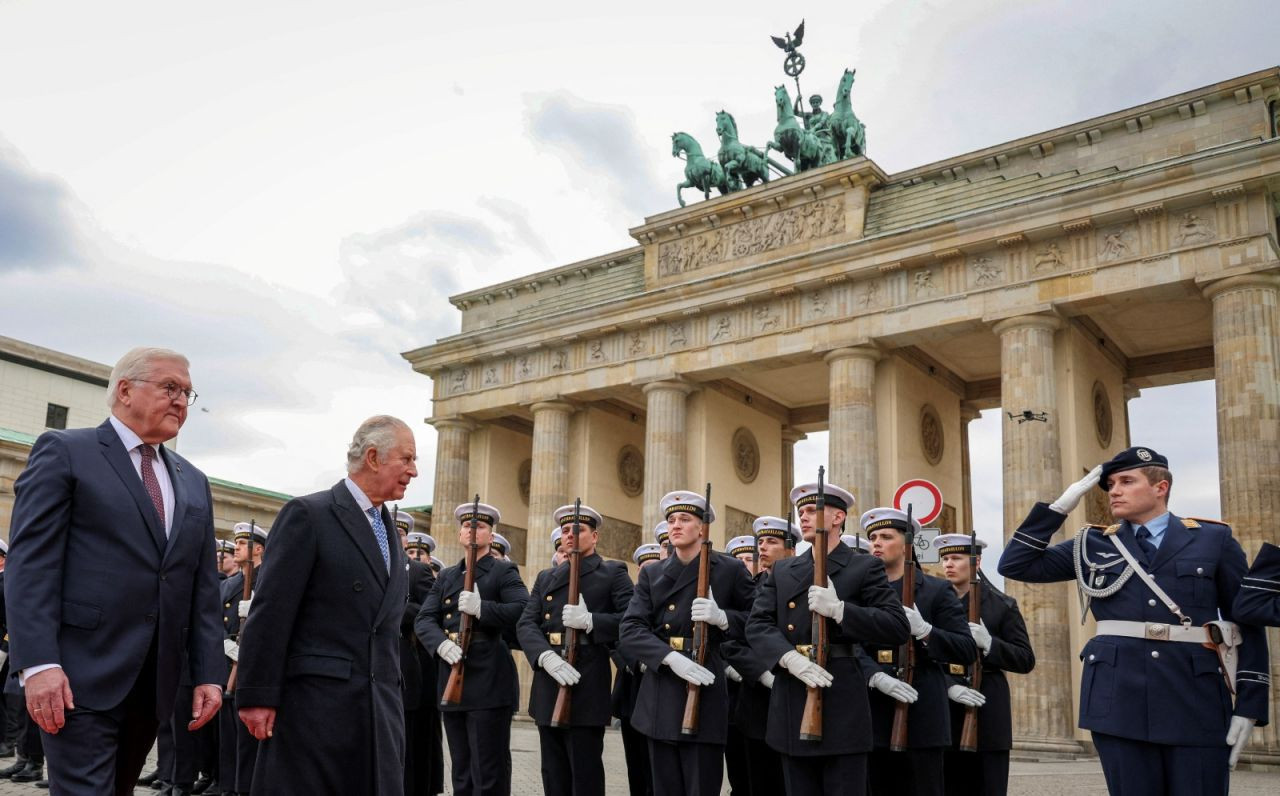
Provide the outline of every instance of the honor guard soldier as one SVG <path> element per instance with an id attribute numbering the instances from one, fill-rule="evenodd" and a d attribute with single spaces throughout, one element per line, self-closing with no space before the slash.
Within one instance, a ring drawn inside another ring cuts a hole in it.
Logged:
<path id="1" fill-rule="evenodd" d="M 604 728 L 611 723 L 610 708 L 611 671 L 609 649 L 618 639 L 619 624 L 634 591 L 625 563 L 603 559 L 596 551 L 602 516 L 589 506 L 558 508 L 554 515 L 562 530 L 562 548 L 568 556 L 579 552 L 577 604 L 567 602 L 571 587 L 572 561 L 539 572 L 517 626 L 521 647 L 534 671 L 528 712 L 538 726 L 544 793 L 571 796 L 604 796 L 605 774 L 602 756 Z M 571 646 L 570 631 L 577 631 L 576 641 Z"/>
<path id="2" fill-rule="evenodd" d="M 238 568 L 235 564 L 234 560 L 235 546 L 232 541 L 221 539 L 216 540 L 217 560 L 220 580 L 224 580 L 236 572 Z"/>
<path id="3" fill-rule="evenodd" d="M 254 584 L 264 555 L 268 531 L 255 523 L 239 522 L 233 528 L 234 559 L 241 569 L 220 583 L 225 634 L 224 651 L 232 665 L 239 660 L 239 632 L 251 606 L 252 594 L 248 600 L 243 599 L 245 570 L 251 566 Z M 230 692 L 224 700 L 219 719 L 219 782 L 224 794 L 248 794 L 251 788 L 259 743 L 237 716 L 234 694 Z"/>
<path id="4" fill-rule="evenodd" d="M 851 548 L 855 553 L 864 554 L 870 554 L 872 551 L 870 542 L 864 536 L 853 534 L 842 534 L 840 538 L 842 543 Z"/>
<path id="5" fill-rule="evenodd" d="M 745 535 L 731 538 L 726 546 L 726 553 L 742 562 L 748 571 L 749 576 L 753 577 L 757 574 L 755 570 L 756 563 L 754 559 L 757 558 L 754 537 Z"/>
<path id="6" fill-rule="evenodd" d="M 415 531 L 413 516 L 397 510 L 394 521 L 400 532 L 407 555 L 408 599 L 402 616 L 400 646 L 405 728 L 404 796 L 432 796 L 443 792 L 443 757 L 441 720 L 435 693 L 437 674 L 433 658 L 418 642 L 414 629 L 416 618 L 426 597 L 435 586 L 436 575 L 427 562 L 436 545 L 435 540 L 427 534 Z"/>
<path id="7" fill-rule="evenodd" d="M 631 724 L 648 738 L 654 791 L 665 796 L 719 794 L 723 777 L 723 755 L 727 736 L 728 706 L 720 644 L 728 638 L 741 636 L 751 598 L 751 579 L 739 562 L 702 544 L 705 526 L 713 521 L 715 514 L 702 495 L 684 490 L 664 494 L 661 503 L 672 553 L 664 562 L 642 568 L 634 595 L 622 622 L 621 653 L 646 666 Z M 704 664 L 695 661 L 694 638 L 697 623 L 705 623 Z M 708 589 L 706 598 L 697 597 L 701 556 L 707 556 Z M 684 724 L 684 716 L 688 699 L 699 699 L 696 727 Z M 700 689 L 695 695 L 690 685 Z"/>
<path id="8" fill-rule="evenodd" d="M 822 490 L 823 512 L 818 512 L 819 490 L 817 483 L 798 486 L 789 495 L 797 509 L 801 535 L 812 546 L 802 554 L 773 563 L 771 574 L 761 581 L 748 624 L 747 639 L 762 664 L 775 672 L 768 713 L 767 743 L 781 754 L 787 794 L 864 794 L 867 780 L 867 753 L 872 749 L 871 718 L 865 680 L 856 659 L 857 644 L 866 641 L 887 644 L 901 643 L 908 639 L 909 624 L 877 558 L 858 556 L 839 540 L 848 511 L 854 504 L 853 495 L 837 485 L 826 485 Z M 829 707 L 816 713 L 819 723 L 802 739 L 802 723 L 811 688 Z M 821 543 L 819 531 L 825 531 L 827 575 L 826 584 L 815 584 L 813 546 Z M 828 641 L 825 667 L 818 664 L 812 630 L 819 621 Z"/>
<path id="9" fill-rule="evenodd" d="M 611 695 L 611 714 L 619 720 L 628 779 L 630 796 L 653 796 L 653 792 L 647 739 L 632 726 L 631 721 L 641 681 L 641 668 L 638 661 L 626 658 L 616 644 L 612 655 L 617 671 Z M 632 560 L 640 570 L 659 563 L 662 559 L 662 549 L 658 543 L 646 543 L 637 547 L 633 553 Z"/>
<path id="10" fill-rule="evenodd" d="M 453 792 L 459 796 L 510 793 L 511 780 L 509 761 L 511 719 L 518 690 L 516 669 L 503 633 L 513 629 L 529 595 L 513 563 L 492 556 L 489 549 L 501 513 L 493 506 L 478 502 L 459 505 L 454 513 L 459 526 L 459 543 L 468 554 L 457 564 L 442 571 L 415 621 L 415 630 L 425 649 L 438 659 L 437 691 L 450 753 Z M 460 665 L 463 688 L 458 700 L 445 703 L 446 691 L 453 668 Z M 474 589 L 464 590 L 474 520 Z M 469 648 L 464 649 L 463 616 L 470 629 Z"/>
<path id="11" fill-rule="evenodd" d="M 1240 590 L 1236 598 L 1234 610 L 1237 620 L 1261 626 L 1280 626 L 1280 547 L 1270 543 L 1264 543 L 1247 575 L 1243 578 Z"/>
<path id="12" fill-rule="evenodd" d="M 916 565 L 906 572 L 906 535 L 920 533 L 919 522 L 895 508 L 875 508 L 862 514 L 861 524 L 870 541 L 873 555 L 882 561 L 892 589 L 901 600 L 905 577 L 913 578 L 914 604 L 902 607 L 910 624 L 911 648 L 872 642 L 864 643 L 861 658 L 871 693 L 872 722 L 876 747 L 870 759 L 870 786 L 873 793 L 919 796 L 940 796 L 943 792 L 943 750 L 950 747 L 952 733 L 959 730 L 951 727 L 947 681 L 940 664 L 968 665 L 976 660 L 977 648 L 961 605 L 948 581 L 924 574 Z M 906 718 L 907 732 L 903 751 L 893 751 L 892 731 L 899 703 L 907 703 Z"/>
<path id="13" fill-rule="evenodd" d="M 980 682 L 975 686 L 970 675 L 972 667 L 957 663 L 945 664 L 949 678 L 952 745 L 944 754 L 945 792 L 950 796 L 1002 796 L 1008 791 L 1009 751 L 1012 745 L 1011 698 L 1006 672 L 1026 674 L 1035 666 L 1035 659 L 1023 618 L 1014 599 L 995 588 L 981 572 L 981 550 L 987 543 L 977 539 L 978 550 L 973 549 L 973 536 L 961 534 L 942 534 L 932 542 L 938 550 L 945 578 L 951 585 L 970 620 L 969 627 L 976 643 L 981 664 Z M 961 749 L 962 728 L 970 711 L 975 712 L 976 732 L 973 749 Z M 971 605 L 976 593 L 981 621 L 972 623 Z M 981 583 L 974 590 L 970 561 L 976 558 L 978 565 L 976 576 Z"/>
<path id="14" fill-rule="evenodd" d="M 550 536 L 553 547 L 553 553 L 550 566 L 554 567 L 566 560 L 562 551 L 562 534 L 561 530 L 558 526 L 552 530 Z"/>
<path id="15" fill-rule="evenodd" d="M 1233 606 L 1247 568 L 1245 555 L 1226 524 L 1178 517 L 1167 511 L 1172 478 L 1167 459 L 1148 447 L 1129 447 L 1075 483 L 1051 504 L 1037 503 L 1010 539 L 998 567 L 1004 577 L 1027 582 L 1056 582 L 1077 579 L 1084 604 L 1097 620 L 1096 635 L 1084 646 L 1079 726 L 1091 731 L 1111 793 L 1226 794 L 1229 769 L 1248 742 L 1254 726 L 1268 721 L 1267 648 L 1262 628 L 1231 623 Z M 1086 526 L 1072 540 L 1051 545 L 1051 538 L 1069 514 L 1095 485 L 1107 491 L 1112 515 L 1121 522 L 1108 527 Z M 1233 716 L 1229 678 L 1236 657 L 1212 646 L 1220 639 L 1239 653 Z"/>
<path id="16" fill-rule="evenodd" d="M 664 520 L 656 524 L 654 530 L 654 537 L 656 542 L 659 546 L 661 553 L 661 560 L 665 560 L 670 555 L 671 549 L 668 527 L 668 523 Z"/>
<path id="17" fill-rule="evenodd" d="M 425 533 L 415 531 L 407 533 L 406 542 L 406 551 L 409 559 L 429 566 L 432 554 L 436 548 L 437 544 L 433 537 Z"/>
<path id="18" fill-rule="evenodd" d="M 507 539 L 502 535 L 495 532 L 493 535 L 490 550 L 491 555 L 502 560 L 509 560 L 508 553 L 510 549 L 510 545 Z"/>

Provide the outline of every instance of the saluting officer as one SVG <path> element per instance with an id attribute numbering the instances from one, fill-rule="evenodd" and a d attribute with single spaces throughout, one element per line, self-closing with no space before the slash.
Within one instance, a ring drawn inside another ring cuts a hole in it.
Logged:
<path id="1" fill-rule="evenodd" d="M 943 751 L 951 745 L 950 712 L 948 706 L 948 683 L 939 664 L 968 665 L 976 660 L 977 648 L 960 603 L 948 581 L 924 574 L 917 566 L 905 573 L 906 532 L 920 533 L 919 521 L 894 508 L 875 508 L 862 514 L 861 524 L 872 544 L 872 555 L 882 560 L 892 589 L 901 601 L 904 574 L 914 579 L 914 606 L 904 606 L 914 644 L 916 665 L 911 685 L 897 679 L 899 649 L 896 645 L 872 642 L 864 643 L 861 658 L 871 693 L 872 722 L 876 747 L 870 759 L 870 786 L 873 793 L 919 796 L 940 796 L 943 792 Z M 907 751 L 890 752 L 893 719 L 898 702 L 909 702 Z"/>
<path id="2" fill-rule="evenodd" d="M 945 578 L 951 585 L 968 617 L 971 597 L 971 553 L 976 552 L 981 593 L 980 623 L 968 623 L 983 664 L 979 688 L 975 690 L 969 677 L 970 667 L 957 663 L 945 663 L 951 684 L 947 690 L 950 698 L 952 745 L 944 754 L 945 792 L 950 796 L 984 795 L 1001 796 L 1007 792 L 1012 730 L 1010 688 L 1004 672 L 1029 673 L 1035 665 L 1035 659 L 1023 618 L 1014 599 L 1000 591 L 981 573 L 981 551 L 987 543 L 977 540 L 979 550 L 973 552 L 973 536 L 961 534 L 941 534 L 932 543 L 938 549 Z M 961 731 L 968 705 L 977 705 L 977 752 L 959 751 Z"/>
<path id="3" fill-rule="evenodd" d="M 1280 626 L 1280 547 L 1264 542 L 1248 573 L 1243 579 L 1233 607 L 1236 620 L 1257 625 Z"/>
<path id="4" fill-rule="evenodd" d="M 242 721 L 238 719 L 234 695 L 229 693 L 219 717 L 220 734 L 219 739 L 220 755 L 219 782 L 224 794 L 248 794 L 251 789 L 259 744 Z M 224 631 L 224 653 L 231 663 L 237 662 L 239 655 L 239 634 L 251 607 L 252 593 L 249 600 L 243 600 L 244 576 L 242 568 L 220 584 L 223 607 Z M 252 565 L 253 583 L 257 582 L 268 536 L 267 530 L 253 523 L 239 522 L 233 528 L 235 562 L 242 567 Z"/>
<path id="5" fill-rule="evenodd" d="M 653 791 L 647 740 L 631 723 L 641 680 L 641 668 L 639 662 L 623 655 L 619 646 L 615 644 L 612 655 L 617 671 L 611 695 L 611 714 L 619 719 L 630 794 L 634 796 L 653 796 Z M 656 543 L 646 543 L 637 547 L 631 557 L 639 570 L 656 565 L 662 560 L 661 546 Z"/>
<path id="6" fill-rule="evenodd" d="M 1111 793 L 1226 794 L 1229 769 L 1248 742 L 1254 725 L 1268 721 L 1267 647 L 1262 628 L 1229 623 L 1246 568 L 1245 554 L 1227 526 L 1221 522 L 1178 518 L 1167 510 L 1173 477 L 1166 458 L 1148 447 L 1129 447 L 1070 487 L 1052 504 L 1037 503 L 1009 540 L 998 569 L 1005 577 L 1028 582 L 1053 582 L 1077 579 L 1097 621 L 1096 635 L 1084 646 L 1079 726 L 1091 731 Z M 1107 491 L 1113 516 L 1122 521 L 1106 528 L 1086 526 L 1072 540 L 1053 545 L 1049 541 L 1080 498 L 1096 485 Z M 1220 618 L 1226 621 L 1214 627 L 1228 640 L 1240 640 L 1234 712 L 1218 655 L 1204 645 L 1212 639 L 1204 625 Z"/>
<path id="7" fill-rule="evenodd" d="M 576 514 L 572 504 L 558 508 L 554 515 L 562 530 L 561 543 L 567 556 L 579 550 L 578 604 L 568 604 L 570 561 L 539 572 L 516 629 L 522 648 L 534 671 L 528 710 L 539 730 L 542 779 L 545 793 L 578 796 L 604 796 L 605 774 L 602 757 L 604 729 L 611 721 L 609 700 L 612 674 L 608 647 L 617 642 L 620 622 L 634 590 L 624 563 L 604 559 L 596 551 L 602 515 L 584 504 Z M 570 708 L 566 726 L 553 726 L 554 710 L 561 687 L 569 687 Z M 565 657 L 570 627 L 578 631 L 577 656 L 573 665 Z"/>
<path id="8" fill-rule="evenodd" d="M 816 545 L 818 527 L 826 528 L 828 583 L 815 585 L 813 550 L 774 563 L 770 575 L 761 581 L 748 624 L 747 639 L 768 669 L 778 668 L 771 692 L 767 732 L 767 743 L 781 753 L 787 793 L 793 796 L 816 794 L 864 794 L 867 780 L 867 753 L 872 749 L 871 716 L 865 681 L 855 655 L 859 642 L 900 643 L 908 638 L 909 623 L 878 559 L 856 555 L 839 540 L 848 511 L 854 504 L 853 494 L 834 484 L 824 486 L 824 514 L 817 512 L 818 484 L 798 485 L 789 495 L 797 510 L 802 539 Z M 809 687 L 823 688 L 822 740 L 800 740 L 800 728 Z M 813 613 L 826 617 L 829 650 L 825 669 L 811 658 Z"/>
<path id="9" fill-rule="evenodd" d="M 648 738 L 654 791 L 665 796 L 719 794 L 723 777 L 723 754 L 727 735 L 728 707 L 720 644 L 727 638 L 741 635 L 751 597 L 751 582 L 742 564 L 720 552 L 710 551 L 708 597 L 696 598 L 703 524 L 714 521 L 714 512 L 701 494 L 677 490 L 663 496 L 661 504 L 673 553 L 663 563 L 641 570 L 634 596 L 622 621 L 622 654 L 646 665 L 631 724 Z M 701 687 L 699 725 L 696 733 L 681 734 L 688 683 Z M 706 622 L 707 651 L 704 666 L 692 660 L 694 622 Z"/>
<path id="10" fill-rule="evenodd" d="M 436 671 L 432 657 L 421 646 L 414 632 L 414 625 L 422 604 L 435 585 L 435 573 L 426 562 L 435 546 L 435 540 L 427 534 L 414 531 L 414 519 L 409 513 L 397 511 L 394 522 L 400 531 L 407 556 L 408 598 L 402 617 L 400 647 L 405 724 L 405 755 L 404 796 L 432 796 L 443 792 L 443 760 L 441 720 L 435 694 Z"/>

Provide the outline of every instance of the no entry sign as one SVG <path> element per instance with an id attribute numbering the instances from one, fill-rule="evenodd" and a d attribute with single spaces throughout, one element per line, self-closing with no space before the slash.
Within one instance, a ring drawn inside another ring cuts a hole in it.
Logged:
<path id="1" fill-rule="evenodd" d="M 923 526 L 932 522 L 940 515 L 943 505 L 942 493 L 936 485 L 926 479 L 912 479 L 905 482 L 896 490 L 893 501 L 893 507 L 904 512 L 911 506 L 913 518 Z"/>

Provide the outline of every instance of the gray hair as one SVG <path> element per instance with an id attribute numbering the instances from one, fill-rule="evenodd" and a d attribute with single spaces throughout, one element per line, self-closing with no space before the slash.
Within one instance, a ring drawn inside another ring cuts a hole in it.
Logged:
<path id="1" fill-rule="evenodd" d="M 410 430 L 407 424 L 397 418 L 387 415 L 378 415 L 365 420 L 355 432 L 347 453 L 347 470 L 350 475 L 362 469 L 365 456 L 370 449 L 374 449 L 380 462 L 386 462 L 391 447 L 395 444 L 397 432 L 401 430 Z"/>
<path id="2" fill-rule="evenodd" d="M 152 373 L 154 361 L 174 361 L 182 363 L 183 367 L 189 369 L 189 361 L 184 355 L 169 349 L 154 347 L 137 347 L 127 352 L 115 365 L 110 373 L 107 396 L 107 405 L 110 410 L 114 410 L 117 402 L 118 383 L 123 380 L 133 381 L 146 379 Z"/>

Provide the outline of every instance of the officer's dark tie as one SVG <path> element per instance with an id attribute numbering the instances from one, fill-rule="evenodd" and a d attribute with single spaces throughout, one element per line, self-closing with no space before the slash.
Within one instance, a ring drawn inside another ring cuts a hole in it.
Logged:
<path id="1" fill-rule="evenodd" d="M 1138 544 L 1143 554 L 1144 562 L 1149 564 L 1155 557 L 1157 549 L 1154 544 L 1150 541 L 1151 534 L 1145 526 L 1139 526 L 1135 532 Z"/>

